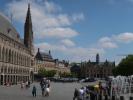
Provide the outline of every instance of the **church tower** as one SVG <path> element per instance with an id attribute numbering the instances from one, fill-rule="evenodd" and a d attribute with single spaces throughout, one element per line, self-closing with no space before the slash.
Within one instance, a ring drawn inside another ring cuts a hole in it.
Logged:
<path id="1" fill-rule="evenodd" d="M 100 58 L 98 52 L 96 55 L 96 63 L 99 64 Z"/>
<path id="2" fill-rule="evenodd" d="M 30 51 L 32 55 L 34 50 L 33 43 L 33 35 L 32 24 L 31 15 L 30 8 L 30 4 L 28 4 L 28 9 L 25 23 L 24 28 L 24 43 L 26 47 L 27 47 Z"/>

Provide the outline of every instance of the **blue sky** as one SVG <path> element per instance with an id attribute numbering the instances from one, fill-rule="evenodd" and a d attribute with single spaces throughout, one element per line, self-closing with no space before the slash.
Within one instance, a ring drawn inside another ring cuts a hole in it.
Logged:
<path id="1" fill-rule="evenodd" d="M 133 39 L 133 0 L 30 0 L 31 6 L 31 12 L 33 24 L 35 49 L 39 47 L 42 51 L 48 52 L 47 51 L 52 50 L 52 55 L 56 58 L 79 62 L 90 59 L 95 60 L 96 53 L 99 53 L 101 57 L 101 61 L 104 61 L 106 59 L 117 62 L 118 63 L 123 56 L 117 56 L 120 55 L 133 54 L 133 45 L 132 47 Z M 12 12 L 13 16 L 13 24 L 21 35 L 23 39 L 23 26 L 25 19 L 27 7 L 28 0 L 0 0 L 0 11 L 9 17 Z"/>

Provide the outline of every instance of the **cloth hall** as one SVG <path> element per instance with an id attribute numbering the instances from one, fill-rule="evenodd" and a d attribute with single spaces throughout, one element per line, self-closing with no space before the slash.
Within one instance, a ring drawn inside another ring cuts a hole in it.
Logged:
<path id="1" fill-rule="evenodd" d="M 0 84 L 3 85 L 8 83 L 12 84 L 16 84 L 23 81 L 25 82 L 29 80 L 33 80 L 33 71 L 34 59 L 33 54 L 34 50 L 33 43 L 33 37 L 32 24 L 30 8 L 30 4 L 28 4 L 28 9 L 25 22 L 24 29 L 24 39 L 21 39 L 18 33 L 14 27 L 8 19 L 7 17 L 0 13 Z"/>

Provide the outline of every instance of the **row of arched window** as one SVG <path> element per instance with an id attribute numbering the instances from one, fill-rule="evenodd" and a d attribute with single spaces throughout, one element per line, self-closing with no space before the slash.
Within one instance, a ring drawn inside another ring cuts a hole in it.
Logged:
<path id="1" fill-rule="evenodd" d="M 5 66 L 1 68 L 1 73 L 7 74 L 5 73 L 12 74 L 29 74 L 29 70 L 27 69 L 22 68 L 18 68 L 8 67 Z"/>
<path id="2" fill-rule="evenodd" d="M 8 63 L 10 63 L 23 66 L 30 66 L 31 64 L 31 62 L 30 57 L 25 56 L 25 55 L 10 49 L 3 47 L 3 49 L 0 45 L 0 61 Z"/>

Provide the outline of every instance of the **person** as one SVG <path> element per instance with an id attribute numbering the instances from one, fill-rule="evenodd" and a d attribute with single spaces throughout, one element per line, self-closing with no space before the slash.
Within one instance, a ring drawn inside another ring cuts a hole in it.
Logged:
<path id="1" fill-rule="evenodd" d="M 79 95 L 79 92 L 77 88 L 75 88 L 73 100 L 78 99 Z"/>
<path id="2" fill-rule="evenodd" d="M 46 80 L 45 89 L 45 96 L 49 96 L 50 90 L 50 80 Z"/>
<path id="3" fill-rule="evenodd" d="M 46 89 L 46 79 L 42 79 L 40 83 L 41 88 L 42 92 L 42 96 L 44 96 L 44 93 Z"/>
<path id="4" fill-rule="evenodd" d="M 31 84 L 29 80 L 28 82 L 28 87 L 30 87 L 30 83 Z"/>
<path id="5" fill-rule="evenodd" d="M 79 96 L 78 100 L 83 100 L 84 98 L 84 88 L 83 87 L 79 89 Z"/>
<path id="6" fill-rule="evenodd" d="M 27 90 L 28 87 L 28 81 L 26 81 L 25 86 Z"/>
<path id="7" fill-rule="evenodd" d="M 24 87 L 24 82 L 21 82 L 21 89 L 25 88 Z"/>
<path id="8" fill-rule="evenodd" d="M 50 91 L 49 87 L 46 87 L 45 92 L 45 96 L 49 96 Z"/>
<path id="9" fill-rule="evenodd" d="M 33 98 L 34 97 L 36 97 L 36 88 L 34 84 L 32 91 Z"/>

